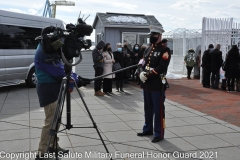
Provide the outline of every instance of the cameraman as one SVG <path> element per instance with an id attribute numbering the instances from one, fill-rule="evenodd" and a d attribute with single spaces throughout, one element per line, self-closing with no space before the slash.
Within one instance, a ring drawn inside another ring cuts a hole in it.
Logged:
<path id="1" fill-rule="evenodd" d="M 38 154 L 35 160 L 44 160 L 47 158 L 43 158 L 44 153 L 46 153 L 48 147 L 49 135 L 51 124 L 55 111 L 56 106 L 57 108 L 57 101 L 60 90 L 62 80 L 66 75 L 64 71 L 64 67 L 59 58 L 60 53 L 60 49 L 51 53 L 47 52 L 47 50 L 44 43 L 40 42 L 36 50 L 35 58 L 34 63 L 35 61 L 35 69 L 38 82 L 36 87 L 40 105 L 40 107 L 44 107 L 45 117 L 44 124 L 42 128 L 41 137 L 38 150 Z M 85 81 L 79 76 L 75 73 L 70 74 L 74 79 L 79 87 L 86 85 L 87 81 Z M 70 151 L 61 148 L 57 144 L 57 151 L 61 151 L 63 153 L 67 153 Z M 55 152 L 56 148 L 53 148 L 53 140 L 49 147 L 49 152 Z M 72 87 L 68 89 L 73 89 Z"/>

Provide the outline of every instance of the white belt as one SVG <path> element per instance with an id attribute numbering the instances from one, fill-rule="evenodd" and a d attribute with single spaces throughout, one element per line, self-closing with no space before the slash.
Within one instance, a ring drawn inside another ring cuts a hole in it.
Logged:
<path id="1" fill-rule="evenodd" d="M 151 71 L 155 68 L 153 68 L 146 66 L 145 69 L 149 71 Z"/>

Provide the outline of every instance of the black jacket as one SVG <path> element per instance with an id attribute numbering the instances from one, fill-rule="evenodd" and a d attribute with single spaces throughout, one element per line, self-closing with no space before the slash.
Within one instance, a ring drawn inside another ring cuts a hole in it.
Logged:
<path id="1" fill-rule="evenodd" d="M 123 69 L 125 66 L 125 58 L 122 52 L 114 51 L 116 52 L 113 52 L 115 63 L 119 63 Z M 119 80 L 125 79 L 124 78 L 124 72 L 120 72 L 115 74 L 116 75 L 116 79 Z"/>
<path id="2" fill-rule="evenodd" d="M 211 70 L 212 72 L 216 72 L 220 70 L 221 67 L 223 62 L 222 57 L 222 52 L 217 49 L 214 49 L 214 50 L 210 52 L 211 62 Z"/>
<path id="3" fill-rule="evenodd" d="M 95 67 L 103 67 L 103 57 L 101 53 L 100 54 L 100 50 L 105 46 L 105 43 L 102 41 L 100 41 L 96 46 L 96 48 L 92 51 L 92 55 L 94 66 Z"/>
<path id="4" fill-rule="evenodd" d="M 226 64 L 226 70 L 225 74 L 226 78 L 239 78 L 240 72 L 239 66 L 240 58 L 239 53 L 234 51 L 229 51 L 227 55 Z"/>
<path id="5" fill-rule="evenodd" d="M 162 74 L 166 74 L 171 57 L 170 49 L 168 47 L 164 47 L 159 44 L 158 46 L 154 46 L 151 50 L 150 54 L 146 54 L 148 53 L 148 49 L 145 53 L 144 57 L 145 61 L 145 64 L 144 69 L 149 63 L 149 67 L 154 68 L 154 71 L 158 73 L 157 74 L 153 74 L 150 76 L 148 78 L 145 83 L 141 83 L 141 87 L 146 90 L 151 91 L 161 91 L 163 86 L 162 84 L 162 80 L 161 80 L 159 75 Z"/>
<path id="6" fill-rule="evenodd" d="M 202 65 L 201 66 L 205 69 L 206 69 L 210 70 L 211 66 L 211 61 L 210 50 L 209 49 L 205 51 L 204 52 L 202 58 Z"/>

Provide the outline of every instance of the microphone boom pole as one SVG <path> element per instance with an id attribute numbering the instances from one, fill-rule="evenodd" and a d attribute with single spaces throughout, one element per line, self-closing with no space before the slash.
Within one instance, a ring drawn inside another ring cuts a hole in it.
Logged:
<path id="1" fill-rule="evenodd" d="M 106 74 L 92 78 L 91 81 L 102 78 L 103 77 L 117 73 L 122 72 L 129 69 L 136 67 L 138 67 L 138 64 L 137 64 L 135 65 L 134 65 L 120 69 L 116 71 Z"/>

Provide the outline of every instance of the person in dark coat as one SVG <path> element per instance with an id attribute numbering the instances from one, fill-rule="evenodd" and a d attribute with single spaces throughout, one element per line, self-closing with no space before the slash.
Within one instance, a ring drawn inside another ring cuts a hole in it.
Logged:
<path id="1" fill-rule="evenodd" d="M 140 48 L 139 44 L 135 44 L 133 47 L 132 54 L 131 55 L 132 65 L 138 64 L 139 60 L 140 60 L 138 56 L 139 52 L 140 52 Z M 131 69 L 132 81 L 135 81 L 135 75 L 134 75 L 137 68 L 136 66 L 135 68 L 133 68 Z"/>
<path id="2" fill-rule="evenodd" d="M 228 92 L 235 91 L 234 84 L 236 79 L 239 78 L 239 64 L 238 64 L 240 59 L 239 50 L 237 46 L 238 45 L 233 45 L 232 47 L 227 54 L 226 63 L 226 68 L 225 77 L 227 78 Z"/>
<path id="3" fill-rule="evenodd" d="M 222 57 L 222 52 L 220 50 L 221 45 L 219 44 L 217 44 L 214 50 L 210 52 L 211 62 L 211 75 L 212 73 L 211 80 L 211 84 L 213 89 L 219 89 L 219 85 L 220 73 L 220 69 L 222 65 L 223 62 Z"/>
<path id="4" fill-rule="evenodd" d="M 202 81 L 203 87 L 208 88 L 210 88 L 210 82 L 211 66 L 211 60 L 210 53 L 213 49 L 215 47 L 211 44 L 207 47 L 209 48 L 205 51 L 204 52 L 202 58 L 202 64 L 201 66 L 203 70 L 203 77 Z"/>
<path id="5" fill-rule="evenodd" d="M 92 56 L 94 65 L 93 65 L 95 72 L 95 77 L 100 76 L 102 75 L 103 71 L 103 63 L 104 59 L 102 58 L 104 58 L 101 53 L 101 51 L 105 45 L 106 44 L 102 41 L 100 41 L 96 46 L 94 50 L 92 52 Z M 94 86 L 95 94 L 93 95 L 98 96 L 104 96 L 104 94 L 101 90 L 102 84 L 102 79 L 98 79 L 94 81 Z"/>
<path id="6" fill-rule="evenodd" d="M 119 63 L 123 69 L 125 66 L 125 56 L 122 50 L 122 45 L 121 43 L 117 43 L 117 50 L 114 52 L 113 52 L 115 63 Z M 123 84 L 125 76 L 124 77 L 124 72 L 120 72 L 115 74 L 117 76 L 115 77 L 116 83 L 116 90 L 117 92 L 121 91 L 119 92 L 124 92 L 123 89 Z"/>
<path id="7" fill-rule="evenodd" d="M 128 48 L 132 45 L 128 46 L 130 45 L 126 42 L 125 41 L 122 49 L 122 51 L 124 55 L 125 60 L 124 64 L 125 62 L 124 66 L 127 67 L 131 66 L 132 64 L 132 58 L 131 60 L 132 51 Z M 131 76 L 131 70 L 127 70 L 125 71 L 124 72 L 124 83 L 129 84 L 128 80 Z"/>

